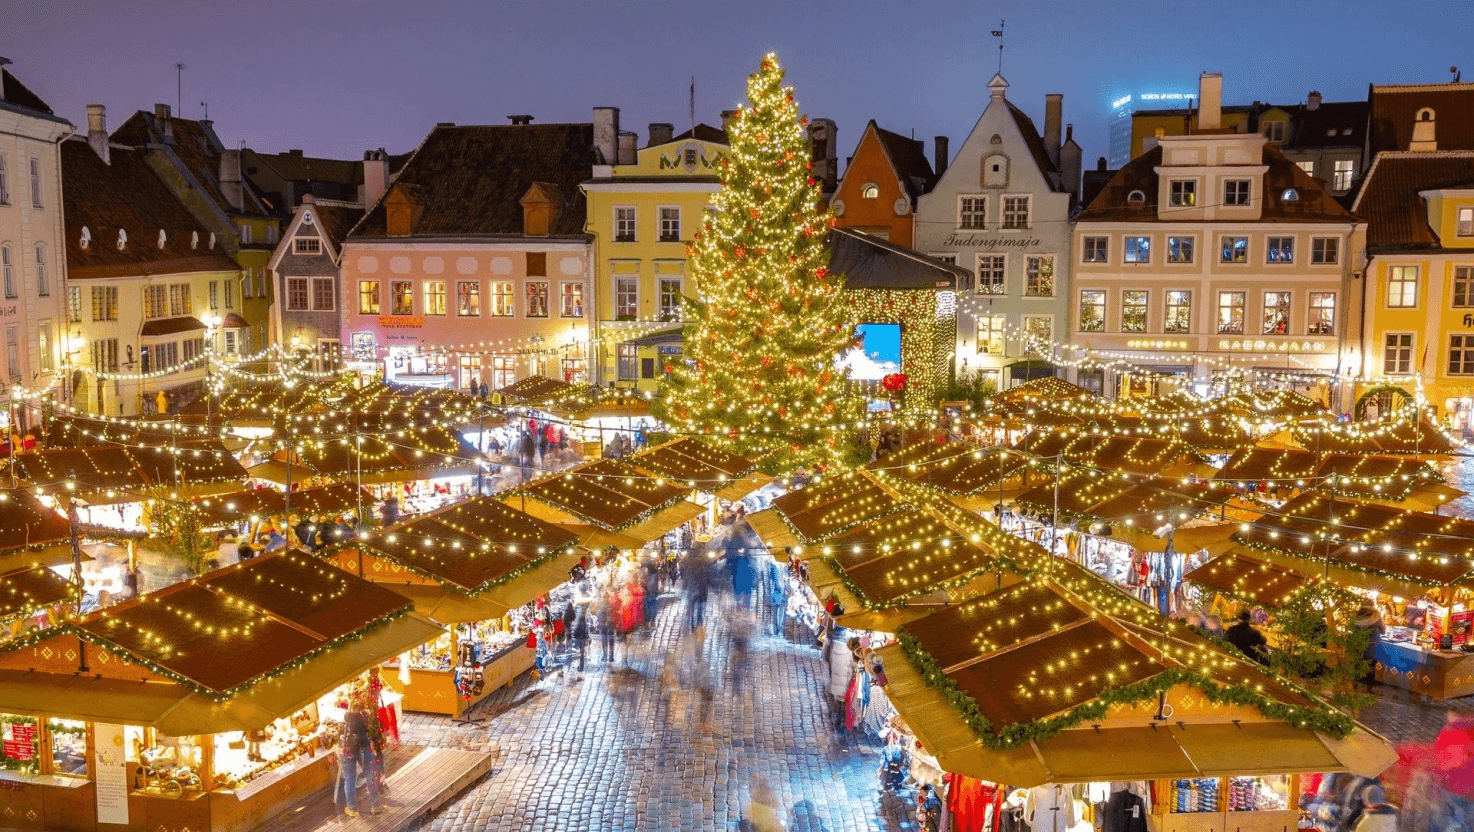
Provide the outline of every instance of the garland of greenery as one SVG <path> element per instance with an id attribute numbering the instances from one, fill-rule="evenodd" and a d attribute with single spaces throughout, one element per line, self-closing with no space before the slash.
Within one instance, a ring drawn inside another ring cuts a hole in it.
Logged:
<path id="1" fill-rule="evenodd" d="M 1360 572 L 1394 578 L 1434 589 L 1446 589 L 1448 585 L 1400 572 L 1387 570 L 1356 563 L 1274 547 L 1255 542 L 1241 541 L 1236 534 L 1233 539 L 1237 543 L 1251 549 L 1293 557 L 1297 557 L 1322 563 L 1328 563 Z M 1343 541 L 1332 541 L 1346 545 L 1350 545 Z"/>
<path id="2" fill-rule="evenodd" d="M 0 752 L 0 769 L 35 775 L 39 770 L 39 754 L 40 724 L 37 718 L 28 715 L 0 715 L 0 724 L 29 724 L 36 728 L 36 737 L 32 742 L 32 759 L 28 761 L 14 759 Z"/>
<path id="3" fill-rule="evenodd" d="M 533 482 L 519 488 L 504 492 L 506 498 L 521 496 L 539 500 L 584 522 L 611 531 L 620 531 L 643 522 L 658 513 L 687 499 L 687 495 L 684 491 L 660 503 L 645 509 L 621 525 L 615 526 L 583 514 L 555 501 L 552 497 L 543 497 L 531 491 L 531 486 L 537 485 L 541 482 L 555 480 L 566 474 L 577 474 L 577 468 L 563 471 Z"/>
<path id="4" fill-rule="evenodd" d="M 1245 686 L 1223 684 L 1203 674 L 1184 668 L 1170 668 L 1142 682 L 1103 690 L 1091 700 L 1055 717 L 1007 726 L 998 731 L 982 713 L 975 699 L 957 686 L 936 661 L 903 627 L 895 633 L 905 655 L 929 687 L 941 693 L 962 719 L 973 731 L 982 745 L 993 750 L 1009 750 L 1034 742 L 1044 741 L 1087 722 L 1105 719 L 1113 706 L 1133 705 L 1156 700 L 1160 694 L 1178 685 L 1186 684 L 1198 689 L 1213 703 L 1255 707 L 1265 716 L 1342 739 L 1354 732 L 1356 725 L 1350 716 L 1332 709 L 1288 705 L 1274 701 Z"/>
<path id="5" fill-rule="evenodd" d="M 908 606 L 911 599 L 938 590 L 949 590 L 963 586 L 985 573 L 1005 570 L 1015 572 L 1011 564 L 1002 558 L 989 565 L 978 568 L 952 579 L 927 584 L 919 588 L 897 596 L 890 601 L 883 602 L 870 599 L 853 580 L 835 557 L 827 555 L 822 559 L 833 571 L 847 590 L 857 597 L 869 611 L 885 611 Z"/>

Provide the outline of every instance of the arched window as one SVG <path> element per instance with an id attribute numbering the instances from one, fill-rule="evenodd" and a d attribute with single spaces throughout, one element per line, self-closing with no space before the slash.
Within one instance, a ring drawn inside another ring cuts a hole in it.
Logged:
<path id="1" fill-rule="evenodd" d="M 1288 202 L 1299 201 L 1300 196 L 1297 190 L 1293 188 L 1286 188 L 1281 195 L 1281 200 L 1284 202 Z"/>
<path id="2" fill-rule="evenodd" d="M 1140 190 L 1132 190 L 1128 196 L 1128 203 L 1133 204 L 1144 204 L 1146 199 L 1145 193 Z"/>
<path id="3" fill-rule="evenodd" d="M 862 197 L 865 199 L 877 199 L 879 195 L 879 190 L 878 185 L 872 182 L 873 183 L 866 183 L 862 188 Z"/>

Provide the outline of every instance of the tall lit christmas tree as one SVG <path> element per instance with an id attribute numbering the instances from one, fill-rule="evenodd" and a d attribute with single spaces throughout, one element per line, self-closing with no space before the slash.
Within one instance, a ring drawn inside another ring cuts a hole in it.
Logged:
<path id="1" fill-rule="evenodd" d="M 715 215 L 707 218 L 688 249 L 688 264 L 700 297 L 686 300 L 685 361 L 673 360 L 664 368 L 669 375 L 656 405 L 656 414 L 677 432 L 704 435 L 741 454 L 767 455 L 764 467 L 777 473 L 802 463 L 839 458 L 845 449 L 842 427 L 859 420 L 858 400 L 848 395 L 847 382 L 835 359 L 852 341 L 853 323 L 840 296 L 844 279 L 829 272 L 825 237 L 833 220 L 819 206 L 822 190 L 812 174 L 811 151 L 805 127 L 776 56 L 770 53 L 747 82 L 749 105 L 738 109 L 728 125 L 730 153 L 721 163 Z"/>

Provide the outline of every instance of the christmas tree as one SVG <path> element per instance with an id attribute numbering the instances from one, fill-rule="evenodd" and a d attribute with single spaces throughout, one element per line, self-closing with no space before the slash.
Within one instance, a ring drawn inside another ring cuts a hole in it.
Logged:
<path id="1" fill-rule="evenodd" d="M 668 373 L 655 413 L 676 432 L 703 435 L 737 453 L 763 457 L 767 469 L 780 473 L 805 462 L 838 459 L 846 449 L 841 429 L 859 420 L 858 400 L 848 395 L 847 382 L 835 359 L 852 341 L 853 322 L 840 295 L 844 280 L 828 271 L 829 254 L 824 241 L 833 219 L 819 208 L 822 190 L 811 174 L 811 151 L 805 127 L 775 54 L 768 54 L 747 85 L 749 104 L 736 110 L 728 128 L 730 153 L 719 165 L 722 187 L 715 197 L 715 209 L 688 247 L 688 266 L 700 299 L 686 298 L 685 361 L 673 360 L 663 368 Z"/>

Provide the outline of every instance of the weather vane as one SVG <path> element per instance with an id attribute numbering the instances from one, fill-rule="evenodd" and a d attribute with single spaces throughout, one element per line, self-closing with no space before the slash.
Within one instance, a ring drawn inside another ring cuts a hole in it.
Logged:
<path id="1" fill-rule="evenodd" d="M 1001 74 L 1004 44 L 1003 38 L 1005 21 L 1000 19 L 1000 26 L 996 29 L 992 30 L 991 34 L 998 39 L 998 48 L 999 52 L 998 65 L 998 74 Z"/>

